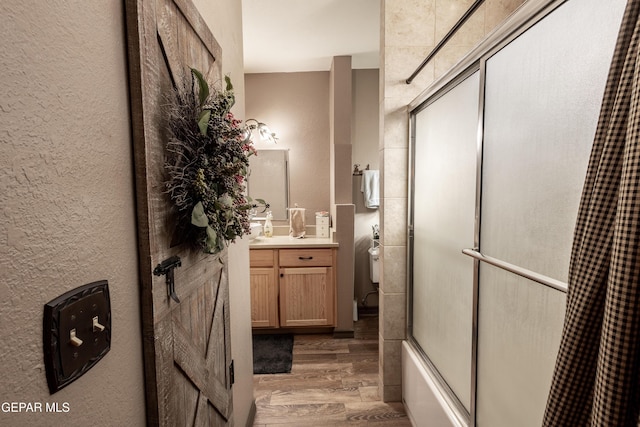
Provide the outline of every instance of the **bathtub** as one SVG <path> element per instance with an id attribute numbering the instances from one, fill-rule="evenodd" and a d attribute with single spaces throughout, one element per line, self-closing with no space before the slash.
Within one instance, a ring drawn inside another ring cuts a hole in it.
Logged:
<path id="1" fill-rule="evenodd" d="M 466 427 L 466 423 L 451 406 L 446 396 L 438 386 L 434 376 L 417 351 L 408 341 L 404 341 L 402 347 L 402 387 L 403 401 L 408 415 L 414 427 Z"/>

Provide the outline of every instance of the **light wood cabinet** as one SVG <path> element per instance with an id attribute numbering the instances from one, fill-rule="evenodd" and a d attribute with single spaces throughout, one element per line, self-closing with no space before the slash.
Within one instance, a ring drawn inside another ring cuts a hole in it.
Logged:
<path id="1" fill-rule="evenodd" d="M 277 251 L 273 250 L 250 250 L 250 283 L 251 313 L 252 327 L 270 328 L 274 328 L 278 327 L 278 300 Z"/>
<path id="2" fill-rule="evenodd" d="M 290 328 L 316 326 L 335 326 L 335 297 L 336 293 L 335 268 L 336 250 L 332 248 L 298 248 L 294 249 L 251 249 L 251 304 L 252 328 L 272 328 L 283 327 Z"/>

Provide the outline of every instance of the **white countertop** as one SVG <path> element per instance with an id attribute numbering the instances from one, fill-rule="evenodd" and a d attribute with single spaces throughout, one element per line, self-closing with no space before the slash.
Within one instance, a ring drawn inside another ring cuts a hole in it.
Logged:
<path id="1" fill-rule="evenodd" d="M 308 248 L 329 247 L 339 247 L 338 243 L 334 242 L 329 238 L 325 238 L 307 237 L 298 239 L 287 236 L 278 236 L 268 237 L 260 236 L 249 241 L 249 245 L 250 249 L 262 249 L 285 248 L 300 248 L 304 247 Z"/>

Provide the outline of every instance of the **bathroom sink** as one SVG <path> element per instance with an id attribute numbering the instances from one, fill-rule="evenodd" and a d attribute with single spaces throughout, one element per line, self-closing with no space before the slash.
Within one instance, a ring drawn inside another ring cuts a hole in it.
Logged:
<path id="1" fill-rule="evenodd" d="M 257 222 L 251 222 L 250 225 L 250 235 L 249 233 L 250 240 L 252 240 L 256 238 L 262 234 L 262 230 L 263 228 L 261 223 Z"/>

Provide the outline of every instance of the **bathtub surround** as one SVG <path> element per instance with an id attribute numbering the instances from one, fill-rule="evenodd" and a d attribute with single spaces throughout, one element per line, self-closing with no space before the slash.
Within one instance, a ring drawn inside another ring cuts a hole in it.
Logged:
<path id="1" fill-rule="evenodd" d="M 402 397 L 402 375 L 399 362 L 401 358 L 401 343 L 406 337 L 406 250 L 408 159 L 408 114 L 406 106 L 421 92 L 461 58 L 477 43 L 521 4 L 522 0 L 486 1 L 415 79 L 410 86 L 405 81 L 434 46 L 448 31 L 469 6 L 469 1 L 461 0 L 382 0 L 381 15 L 380 120 L 380 159 L 382 200 L 380 212 L 382 261 L 380 291 L 380 396 L 386 401 L 399 401 Z"/>
<path id="2" fill-rule="evenodd" d="M 592 0 L 528 2 L 451 71 L 411 103 L 412 215 L 412 274 L 411 335 L 429 357 L 426 370 L 443 378 L 444 394 L 429 384 L 429 375 L 423 375 L 426 386 L 452 401 L 456 414 L 451 423 L 499 426 L 537 426 L 541 423 L 561 332 L 566 286 L 558 286 L 558 280 L 566 278 L 575 216 L 610 60 L 625 0 L 604 4 Z M 442 306 L 459 307 L 472 298 L 472 316 L 456 315 L 466 323 L 462 329 L 444 313 L 423 322 Z M 456 365 L 459 348 L 443 359 L 442 348 L 457 346 L 471 338 L 471 372 Z M 433 272 L 447 265 L 451 273 L 463 270 L 455 264 L 475 261 L 473 277 L 458 277 L 451 282 Z M 471 260 L 459 252 L 475 233 L 473 246 L 483 250 L 479 257 Z M 453 213 L 440 219 L 422 199 L 435 200 Z M 406 378 L 420 378 L 420 366 L 405 358 Z M 470 196 L 452 188 L 453 177 L 467 184 Z M 439 284 L 447 280 L 448 288 L 462 285 L 463 289 L 448 296 Z M 438 171 L 439 164 L 429 164 L 429 157 L 442 158 L 444 171 Z M 411 404 L 414 399 L 405 394 L 409 413 L 421 412 Z M 433 224 L 454 224 L 447 233 Z M 473 232 L 467 224 L 475 215 L 477 221 Z M 447 333 L 428 326 L 440 322 Z M 431 260 L 435 268 L 419 268 Z M 455 154 L 458 144 L 466 155 Z M 460 126 L 446 125 L 451 118 Z M 454 213 L 464 213 L 464 217 L 455 218 Z M 446 261 L 438 259 L 448 253 Z M 454 177 L 446 175 L 455 169 Z"/>

